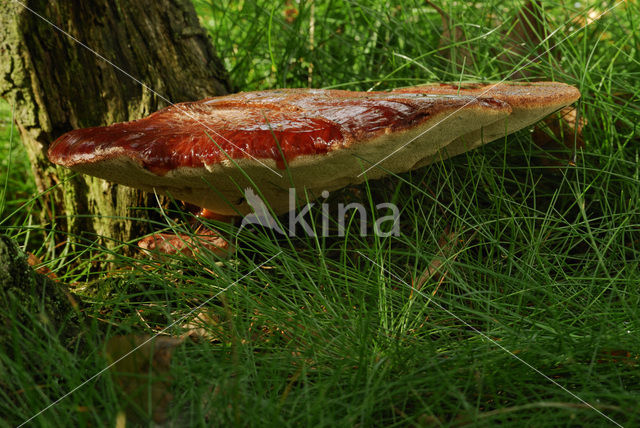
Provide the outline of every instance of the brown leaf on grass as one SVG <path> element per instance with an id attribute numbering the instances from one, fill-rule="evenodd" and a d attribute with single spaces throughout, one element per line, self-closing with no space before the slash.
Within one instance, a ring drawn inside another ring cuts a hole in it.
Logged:
<path id="1" fill-rule="evenodd" d="M 59 280 L 58 279 L 55 273 L 46 266 L 42 265 L 42 260 L 31 252 L 29 252 L 27 261 L 30 266 L 34 268 L 37 273 L 44 275 L 55 281 Z"/>
<path id="2" fill-rule="evenodd" d="M 577 14 L 570 20 L 570 24 L 578 28 L 581 28 L 591 24 L 599 19 L 606 13 L 606 9 L 601 6 L 603 5 L 596 5 L 602 7 L 599 10 L 596 6 L 590 7 L 582 12 Z M 611 34 L 606 31 L 602 33 L 603 38 Z M 627 6 L 626 1 L 623 7 Z"/>
<path id="3" fill-rule="evenodd" d="M 466 68 L 471 67 L 474 63 L 473 55 L 467 46 L 465 34 L 462 27 L 452 23 L 454 22 L 448 14 L 441 8 L 430 1 L 426 0 L 425 3 L 435 9 L 440 16 L 442 21 L 443 29 L 440 39 L 439 48 L 444 51 L 443 56 L 449 59 L 454 59 L 457 64 Z"/>
<path id="4" fill-rule="evenodd" d="M 126 413 L 122 411 L 118 411 L 117 415 L 116 416 L 116 420 L 115 427 L 118 428 L 126 428 Z"/>
<path id="5" fill-rule="evenodd" d="M 433 279 L 437 281 L 436 286 L 432 292 L 434 296 L 446 278 L 448 271 L 444 265 L 448 262 L 454 261 L 457 257 L 456 250 L 461 244 L 465 246 L 469 244 L 475 236 L 476 232 L 472 233 L 466 241 L 462 239 L 459 233 L 450 230 L 450 226 L 447 224 L 438 241 L 439 254 L 434 256 L 427 267 L 416 281 L 413 281 L 413 285 L 410 297 L 413 297 L 413 293 L 414 289 L 419 291 L 424 285 L 428 281 Z"/>
<path id="6" fill-rule="evenodd" d="M 443 426 L 443 422 L 437 417 L 433 415 L 423 414 L 422 414 L 417 418 L 418 426 L 423 427 L 441 427 Z"/>
<path id="7" fill-rule="evenodd" d="M 565 147 L 570 149 L 579 148 L 584 148 L 584 141 L 582 133 L 583 129 L 587 122 L 581 115 L 578 119 L 578 113 L 575 107 L 568 106 L 549 116 L 539 123 L 534 130 L 533 137 L 535 143 L 539 146 L 545 146 L 550 144 L 554 144 L 559 147 Z"/>
<path id="8" fill-rule="evenodd" d="M 582 131 L 586 124 L 586 120 L 579 116 L 575 107 L 569 106 L 549 116 L 535 126 L 532 136 L 534 142 L 537 146 L 546 148 L 546 150 L 560 152 L 564 150 L 569 149 L 573 151 L 585 147 Z M 546 166 L 553 166 L 555 167 L 564 166 L 568 163 L 573 164 L 572 156 L 566 156 L 564 159 L 550 153 L 549 155 L 542 158 L 542 164 Z"/>
<path id="9" fill-rule="evenodd" d="M 426 282 L 433 279 L 438 282 L 433 290 L 432 295 L 436 294 L 439 288 L 446 278 L 448 270 L 442 266 L 448 261 L 454 261 L 458 255 L 454 252 L 462 241 L 457 232 L 451 231 L 449 226 L 447 226 L 438 240 L 439 255 L 434 256 L 427 267 L 414 284 L 411 295 L 413 297 L 413 289 L 420 290 Z M 475 234 L 475 233 L 465 242 L 468 244 Z"/>
<path id="10" fill-rule="evenodd" d="M 119 385 L 129 404 L 126 409 L 129 419 L 138 420 L 142 416 L 150 415 L 155 423 L 161 423 L 167 420 L 169 405 L 173 397 L 169 391 L 172 379 L 169 372 L 173 352 L 176 346 L 180 345 L 184 339 L 168 336 L 157 336 L 150 339 L 150 335 L 124 335 L 112 337 L 108 342 L 106 348 L 108 359 L 113 362 L 118 361 L 110 369 L 114 378 Z"/>
<path id="11" fill-rule="evenodd" d="M 288 23 L 292 23 L 296 20 L 299 15 L 299 11 L 295 6 L 293 1 L 291 0 L 287 0 L 285 3 L 285 8 L 283 11 L 283 15 L 285 19 Z"/>
<path id="12" fill-rule="evenodd" d="M 441 255 L 434 256 L 426 268 L 415 283 L 414 288 L 420 290 L 424 284 L 437 274 L 439 274 L 438 284 L 442 281 L 446 275 L 446 270 L 442 272 L 439 270 L 447 257 L 447 255 L 451 253 L 456 244 L 456 236 L 455 232 L 451 232 L 449 226 L 446 227 L 439 239 L 438 242 L 439 251 Z"/>
<path id="13" fill-rule="evenodd" d="M 57 275 L 46 266 L 44 266 L 42 260 L 31 252 L 27 252 L 27 261 L 28 265 L 32 267 L 37 273 L 45 276 L 59 284 L 60 284 L 60 280 L 58 279 Z M 65 295 L 69 302 L 73 307 L 73 308 L 78 309 L 79 307 L 78 301 L 74 297 L 69 290 L 67 285 L 63 285 L 60 289 Z M 74 282 L 70 286 L 76 285 Z"/>
<path id="14" fill-rule="evenodd" d="M 190 317 L 190 320 L 181 327 L 186 332 L 180 337 L 188 337 L 195 341 L 223 342 L 229 340 L 229 333 L 226 329 L 225 323 L 218 314 L 217 314 L 210 308 L 199 311 L 195 317 Z"/>
<path id="15" fill-rule="evenodd" d="M 613 349 L 609 350 L 600 350 L 598 357 L 597 362 L 601 364 L 605 363 L 624 364 L 631 367 L 637 367 L 640 360 L 640 355 L 631 352 L 626 350 L 618 349 Z"/>

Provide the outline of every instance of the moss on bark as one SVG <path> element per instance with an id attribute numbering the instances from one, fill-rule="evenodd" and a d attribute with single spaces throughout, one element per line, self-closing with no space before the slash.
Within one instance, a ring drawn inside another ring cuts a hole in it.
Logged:
<path id="1" fill-rule="evenodd" d="M 63 285 L 57 283 L 45 276 L 37 273 L 29 266 L 27 257 L 9 237 L 0 235 L 0 308 L 0 349 L 11 355 L 15 349 L 14 345 L 16 337 L 22 338 L 26 332 L 43 337 L 57 337 L 63 344 L 70 345 L 70 342 L 76 339 L 81 328 L 80 312 L 72 305 L 73 299 Z"/>

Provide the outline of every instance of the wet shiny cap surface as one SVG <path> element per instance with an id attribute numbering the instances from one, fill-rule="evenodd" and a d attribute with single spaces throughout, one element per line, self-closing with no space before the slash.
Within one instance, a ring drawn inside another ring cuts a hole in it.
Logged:
<path id="1" fill-rule="evenodd" d="M 180 167 L 202 167 L 219 163 L 227 159 L 274 159 L 279 168 L 300 155 L 319 155 L 385 134 L 406 130 L 419 125 L 436 114 L 473 105 L 497 110 L 510 108 L 506 103 L 489 97 L 481 98 L 471 95 L 382 92 L 358 92 L 335 90 L 289 89 L 242 93 L 173 105 L 139 120 L 98 127 L 74 130 L 63 135 L 50 146 L 49 157 L 52 162 L 65 166 L 85 165 L 116 157 L 128 157 L 152 173 L 161 175 Z"/>

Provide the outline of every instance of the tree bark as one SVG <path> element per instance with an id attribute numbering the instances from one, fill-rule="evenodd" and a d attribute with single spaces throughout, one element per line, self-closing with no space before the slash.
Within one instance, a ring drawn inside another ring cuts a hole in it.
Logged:
<path id="1" fill-rule="evenodd" d="M 155 196 L 88 176 L 77 175 L 48 161 L 46 154 L 50 143 L 65 132 L 75 129 L 137 119 L 169 104 L 229 93 L 230 87 L 224 68 L 198 19 L 191 0 L 93 0 L 89 2 L 64 0 L 3 0 L 0 4 L 0 93 L 15 109 L 15 119 L 30 158 L 38 190 L 47 194 L 42 197 L 43 207 L 53 226 L 77 240 L 82 236 L 92 241 L 98 239 L 109 248 L 131 241 L 147 230 L 137 221 L 129 220 L 134 216 L 143 220 L 150 210 L 131 211 L 133 207 L 156 206 Z"/>
<path id="2" fill-rule="evenodd" d="M 69 293 L 65 286 L 33 270 L 29 264 L 27 255 L 8 236 L 0 235 L 0 303 L 2 307 L 0 314 L 0 351 L 12 357 L 16 341 L 25 337 L 24 332 L 50 332 L 52 337 L 58 337 L 66 345 L 79 339 L 78 334 L 81 328 L 81 320 L 82 312 L 76 307 L 77 303 Z"/>

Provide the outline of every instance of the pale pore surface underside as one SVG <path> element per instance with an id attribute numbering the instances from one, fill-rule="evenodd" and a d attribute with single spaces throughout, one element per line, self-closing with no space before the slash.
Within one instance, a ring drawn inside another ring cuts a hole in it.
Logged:
<path id="1" fill-rule="evenodd" d="M 413 168 L 417 168 L 467 152 L 489 142 L 493 141 L 532 125 L 555 111 L 559 110 L 577 100 L 580 96 L 579 90 L 569 85 L 555 82 L 541 82 L 527 83 L 504 82 L 496 84 L 477 84 L 463 85 L 432 84 L 397 90 L 399 92 L 480 96 L 492 97 L 508 103 L 512 108 L 512 113 L 507 117 L 493 123 L 460 136 L 444 147 L 437 153 L 420 160 Z"/>

